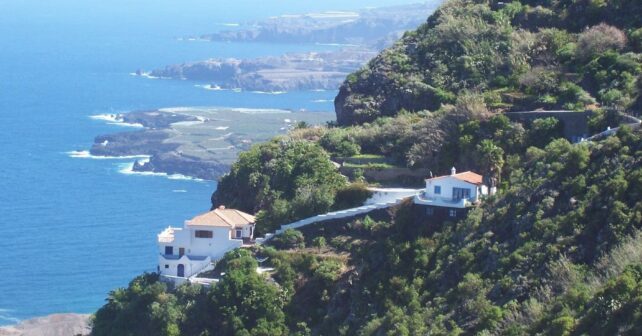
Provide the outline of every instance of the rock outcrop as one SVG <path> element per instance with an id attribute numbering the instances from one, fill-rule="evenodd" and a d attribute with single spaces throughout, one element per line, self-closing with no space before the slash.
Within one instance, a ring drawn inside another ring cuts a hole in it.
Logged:
<path id="1" fill-rule="evenodd" d="M 84 314 L 55 314 L 23 321 L 16 325 L 4 327 L 0 327 L 0 336 L 85 336 L 90 335 L 91 331 L 90 324 L 90 315 Z"/>

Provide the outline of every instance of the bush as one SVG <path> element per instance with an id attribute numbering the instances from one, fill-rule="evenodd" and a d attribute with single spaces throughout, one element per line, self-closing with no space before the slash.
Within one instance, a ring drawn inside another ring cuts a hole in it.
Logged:
<path id="1" fill-rule="evenodd" d="M 598 25 L 591 27 L 580 34 L 577 47 L 577 54 L 579 58 L 586 59 L 590 59 L 594 56 L 602 53 L 608 50 L 620 50 L 625 47 L 627 41 L 625 33 L 615 27 L 603 23 Z"/>
<path id="2" fill-rule="evenodd" d="M 346 209 L 362 205 L 365 201 L 371 197 L 373 193 L 369 190 L 367 184 L 360 182 L 355 182 L 342 189 L 338 190 L 333 207 L 333 209 L 337 210 L 342 209 Z"/>
<path id="3" fill-rule="evenodd" d="M 320 280 L 327 285 L 328 285 L 337 280 L 341 274 L 341 270 L 343 266 L 339 261 L 331 259 L 327 259 L 320 262 L 317 268 L 315 269 L 313 274 L 315 278 Z"/>
<path id="4" fill-rule="evenodd" d="M 321 236 L 313 239 L 313 243 L 312 241 L 313 246 L 319 249 L 326 247 L 327 243 L 325 237 Z"/>
<path id="5" fill-rule="evenodd" d="M 286 229 L 283 233 L 273 238 L 272 242 L 275 247 L 282 249 L 286 249 L 305 248 L 305 240 L 304 236 L 302 232 L 294 229 Z"/>

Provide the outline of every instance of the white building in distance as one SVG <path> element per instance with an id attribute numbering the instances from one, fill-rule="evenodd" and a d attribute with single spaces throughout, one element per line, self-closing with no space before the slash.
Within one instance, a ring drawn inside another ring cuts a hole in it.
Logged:
<path id="1" fill-rule="evenodd" d="M 252 242 L 255 228 L 255 217 L 240 211 L 222 206 L 214 210 L 197 216 L 190 220 L 185 221 L 183 228 L 168 227 L 158 235 L 159 261 L 158 270 L 161 276 L 176 282 L 180 282 L 200 272 L 222 257 L 226 252 Z"/>
<path id="2" fill-rule="evenodd" d="M 438 217 L 455 219 L 463 217 L 467 212 L 468 208 L 478 203 L 481 197 L 487 195 L 495 193 L 495 188 L 490 188 L 484 184 L 482 175 L 469 171 L 458 174 L 453 166 L 450 175 L 440 176 L 432 178 L 426 179 L 426 186 L 424 191 L 414 197 L 414 204 L 425 206 L 425 215 Z"/>

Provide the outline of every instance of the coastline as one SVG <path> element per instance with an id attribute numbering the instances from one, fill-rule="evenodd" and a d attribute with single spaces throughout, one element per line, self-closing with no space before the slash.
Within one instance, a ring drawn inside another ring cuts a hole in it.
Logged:
<path id="1" fill-rule="evenodd" d="M 91 333 L 90 323 L 91 315 L 87 314 L 64 313 L 62 314 L 54 314 L 21 321 L 14 325 L 0 326 L 0 336 L 61 336 L 80 335 L 85 336 Z"/>
<path id="2" fill-rule="evenodd" d="M 206 107 L 173 107 L 154 110 L 90 116 L 91 119 L 121 126 L 137 125 L 137 129 L 96 136 L 90 150 L 76 150 L 65 153 L 70 157 L 74 158 L 108 160 L 135 160 L 120 164 L 119 173 L 149 176 L 158 176 L 171 179 L 214 180 L 227 173 L 240 152 L 247 150 L 255 143 L 264 141 L 278 134 L 284 134 L 302 121 L 312 125 L 321 124 L 334 119 L 334 114 L 330 112 L 310 112 L 275 109 L 228 108 Z"/>

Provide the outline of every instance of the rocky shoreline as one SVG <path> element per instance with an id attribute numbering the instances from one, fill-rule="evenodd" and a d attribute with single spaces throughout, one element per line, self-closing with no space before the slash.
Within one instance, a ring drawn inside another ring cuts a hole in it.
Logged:
<path id="1" fill-rule="evenodd" d="M 142 77 L 176 79 L 185 79 L 207 83 L 204 88 L 214 90 L 239 90 L 272 92 L 306 90 L 337 90 L 347 76 L 363 66 L 383 49 L 390 46 L 403 35 L 405 31 L 415 28 L 425 21 L 427 16 L 434 11 L 440 0 L 423 3 L 366 9 L 352 12 L 336 11 L 278 16 L 259 21 L 240 24 L 238 29 L 220 31 L 215 33 L 189 37 L 182 40 L 202 40 L 219 42 L 254 43 L 305 43 L 336 46 L 340 49 L 328 51 L 291 53 L 277 56 L 242 59 L 233 58 L 225 59 L 217 58 L 194 62 L 169 65 L 163 68 L 147 71 L 140 69 L 134 73 Z"/>
<path id="2" fill-rule="evenodd" d="M 96 136 L 90 151 L 90 155 L 102 157 L 118 157 L 147 156 L 149 159 L 140 159 L 133 163 L 131 172 L 148 173 L 161 173 L 171 175 L 179 175 L 206 180 L 216 180 L 228 171 L 240 152 L 246 150 L 254 143 L 264 141 L 276 135 L 285 133 L 301 121 L 311 124 L 321 124 L 334 119 L 334 114 L 327 112 L 311 112 L 265 109 L 211 108 L 170 108 L 151 111 L 139 111 L 109 116 L 110 118 L 124 123 L 141 125 L 143 129 Z"/>
<path id="3" fill-rule="evenodd" d="M 252 59 L 213 59 L 197 62 L 172 65 L 148 73 L 142 70 L 136 71 L 137 75 L 157 78 L 184 79 L 211 83 L 204 88 L 215 90 L 225 90 L 241 89 L 247 91 L 262 91 L 267 92 L 313 90 L 333 90 L 338 88 L 345 79 L 348 74 L 358 69 L 370 59 L 376 56 L 377 52 L 369 49 L 348 49 L 334 52 L 325 52 L 293 53 L 275 57 L 267 57 Z"/>
<path id="4" fill-rule="evenodd" d="M 23 321 L 15 325 L 0 327 L 0 336 L 83 336 L 90 335 L 91 331 L 90 323 L 91 315 L 85 314 L 70 314 L 55 314 L 47 316 L 35 318 Z"/>

